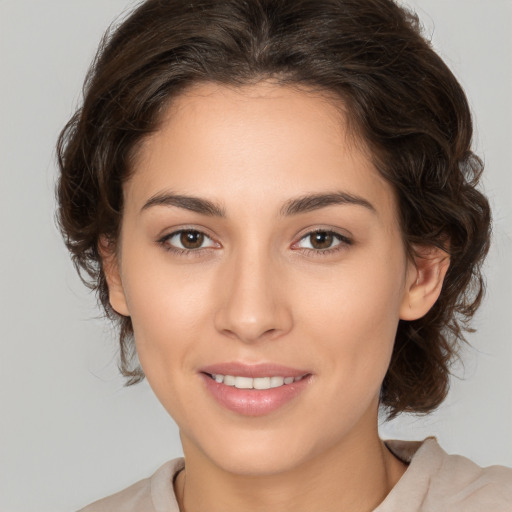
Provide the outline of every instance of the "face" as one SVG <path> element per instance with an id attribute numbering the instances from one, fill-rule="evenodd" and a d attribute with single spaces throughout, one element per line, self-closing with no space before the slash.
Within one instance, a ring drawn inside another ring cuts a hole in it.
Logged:
<path id="1" fill-rule="evenodd" d="M 211 84 L 199 85 L 174 101 L 160 129 L 146 140 L 138 155 L 133 176 L 124 186 L 125 206 L 118 259 L 119 283 L 110 278 L 110 300 L 117 311 L 131 317 L 140 361 L 154 392 L 180 428 L 185 453 L 193 450 L 223 469 L 246 474 L 270 474 L 289 469 L 354 440 L 376 435 L 379 388 L 388 368 L 398 321 L 406 305 L 413 266 L 407 261 L 399 227 L 394 194 L 357 143 L 350 138 L 338 109 L 323 97 L 295 89 L 262 83 L 237 89 Z"/>

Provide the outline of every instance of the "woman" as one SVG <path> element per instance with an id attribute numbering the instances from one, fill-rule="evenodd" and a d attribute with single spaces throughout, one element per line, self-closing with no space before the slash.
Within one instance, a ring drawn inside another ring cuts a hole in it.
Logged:
<path id="1" fill-rule="evenodd" d="M 450 363 L 483 294 L 480 267 L 489 247 L 490 213 L 486 199 L 476 188 L 483 165 L 471 150 L 471 118 L 462 87 L 420 34 L 415 17 L 389 0 L 210 0 L 189 2 L 146 0 L 103 44 L 86 83 L 84 102 L 59 139 L 59 213 L 62 230 L 77 267 L 88 275 L 108 315 L 119 323 L 122 371 L 131 385 L 145 377 L 179 427 L 185 458 L 169 462 L 150 478 L 83 510 L 227 511 L 234 510 L 378 510 L 507 510 L 512 500 L 512 472 L 499 466 L 482 469 L 466 459 L 447 455 L 432 438 L 422 443 L 383 442 L 376 431 L 379 406 L 392 418 L 403 411 L 427 413 L 439 405 L 446 395 Z"/>

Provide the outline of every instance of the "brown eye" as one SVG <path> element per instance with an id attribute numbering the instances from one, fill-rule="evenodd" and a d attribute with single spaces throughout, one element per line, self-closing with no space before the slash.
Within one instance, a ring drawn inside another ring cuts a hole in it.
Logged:
<path id="1" fill-rule="evenodd" d="M 205 237 L 204 234 L 197 231 L 193 231 L 189 230 L 190 231 L 182 231 L 180 235 L 180 242 L 184 249 L 195 249 L 199 248 L 203 245 Z"/>
<path id="2" fill-rule="evenodd" d="M 351 245 L 352 241 L 347 237 L 333 231 L 325 230 L 317 230 L 309 233 L 302 237 L 300 241 L 294 244 L 294 248 L 307 249 L 305 250 L 315 251 L 318 253 L 329 253 L 332 251 L 340 250 L 344 247 Z"/>
<path id="3" fill-rule="evenodd" d="M 218 246 L 209 236 L 202 232 L 192 229 L 185 229 L 183 230 L 176 231 L 164 237 L 159 241 L 166 249 L 179 252 L 196 251 L 202 249 L 213 248 Z"/>
<path id="4" fill-rule="evenodd" d="M 331 247 L 335 239 L 333 233 L 327 232 L 316 232 L 309 235 L 312 248 L 320 250 L 327 249 Z"/>

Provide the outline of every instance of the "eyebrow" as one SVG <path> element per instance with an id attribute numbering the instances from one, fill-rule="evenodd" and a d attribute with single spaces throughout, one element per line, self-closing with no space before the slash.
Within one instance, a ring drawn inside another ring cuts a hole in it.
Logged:
<path id="1" fill-rule="evenodd" d="M 352 205 L 361 206 L 367 209 L 373 213 L 377 213 L 375 207 L 367 200 L 359 196 L 344 192 L 337 192 L 333 193 L 323 193 L 309 194 L 287 201 L 280 210 L 281 216 L 292 216 L 313 211 L 334 205 Z M 197 213 L 208 216 L 217 217 L 227 217 L 224 208 L 220 205 L 212 201 L 202 198 L 191 196 L 168 193 L 160 193 L 151 197 L 144 205 L 140 211 L 143 211 L 155 206 L 179 207 Z"/>
<path id="2" fill-rule="evenodd" d="M 144 205 L 141 210 L 142 211 L 154 206 L 160 206 L 177 207 L 192 211 L 201 214 L 209 216 L 225 217 L 225 211 L 221 206 L 209 200 L 191 196 L 172 194 L 174 193 L 164 193 L 162 194 L 158 194 L 150 198 Z"/>
<path id="3" fill-rule="evenodd" d="M 288 201 L 281 210 L 281 215 L 288 216 L 309 212 L 333 205 L 355 205 L 364 207 L 373 213 L 377 213 L 375 207 L 367 200 L 359 196 L 344 192 L 337 192 L 333 193 L 326 193 L 310 194 Z"/>

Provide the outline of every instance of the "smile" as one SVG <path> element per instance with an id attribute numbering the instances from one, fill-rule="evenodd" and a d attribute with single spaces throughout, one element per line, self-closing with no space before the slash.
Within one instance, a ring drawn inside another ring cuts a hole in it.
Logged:
<path id="1" fill-rule="evenodd" d="M 300 369 L 270 363 L 252 364 L 246 364 L 238 362 L 225 362 L 201 368 L 199 373 L 208 396 L 224 409 L 230 410 L 238 415 L 253 417 L 270 414 L 294 403 L 313 383 L 313 374 L 304 368 Z"/>
<path id="2" fill-rule="evenodd" d="M 252 378 L 251 377 L 215 374 L 209 374 L 211 378 L 220 384 L 222 384 L 240 389 L 246 389 L 265 390 L 279 387 L 297 382 L 305 377 L 307 375 L 292 377 L 272 376 Z"/>

